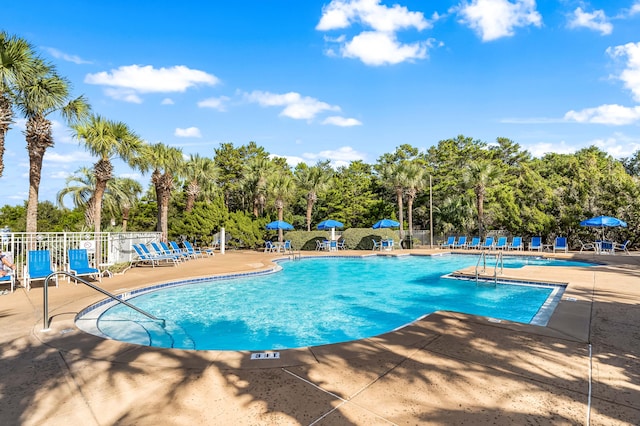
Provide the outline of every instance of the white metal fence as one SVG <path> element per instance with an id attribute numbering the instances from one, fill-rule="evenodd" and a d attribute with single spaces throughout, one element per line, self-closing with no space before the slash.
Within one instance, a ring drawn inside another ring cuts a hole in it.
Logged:
<path id="1" fill-rule="evenodd" d="M 96 233 L 90 232 L 60 232 L 14 233 L 0 230 L 0 247 L 4 253 L 11 253 L 16 267 L 16 276 L 19 280 L 24 278 L 24 271 L 28 250 L 50 250 L 52 261 L 56 270 L 66 270 L 68 262 L 68 250 L 73 249 L 87 249 L 90 261 L 97 268 L 106 269 L 110 266 L 118 263 L 131 262 L 136 256 L 132 244 L 147 243 L 160 240 L 161 232 L 127 232 L 123 233 L 107 232 Z"/>

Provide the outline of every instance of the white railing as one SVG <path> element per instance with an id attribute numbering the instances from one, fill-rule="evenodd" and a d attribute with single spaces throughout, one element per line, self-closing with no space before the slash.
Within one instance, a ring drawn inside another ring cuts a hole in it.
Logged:
<path id="1" fill-rule="evenodd" d="M 27 255 L 29 250 L 49 250 L 54 264 L 54 269 L 59 271 L 67 269 L 68 261 L 68 249 L 87 249 L 90 261 L 96 268 L 106 269 L 113 264 L 130 262 L 137 256 L 131 245 L 139 243 L 147 243 L 160 240 L 161 232 L 102 232 L 98 233 L 90 232 L 48 232 L 26 233 L 15 233 L 1 232 L 0 237 L 0 247 L 4 253 L 10 253 L 16 266 L 16 276 L 19 280 L 24 278 L 24 272 Z"/>

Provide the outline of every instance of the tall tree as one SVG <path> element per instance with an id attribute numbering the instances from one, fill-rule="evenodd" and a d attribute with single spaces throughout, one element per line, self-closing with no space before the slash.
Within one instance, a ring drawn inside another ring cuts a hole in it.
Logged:
<path id="1" fill-rule="evenodd" d="M 307 231 L 311 231 L 311 220 L 313 208 L 318 199 L 318 193 L 325 191 L 328 188 L 333 176 L 333 171 L 330 166 L 330 161 L 320 161 L 310 168 L 304 163 L 299 163 L 294 173 L 295 182 L 299 188 L 305 192 L 306 204 L 306 219 Z"/>
<path id="2" fill-rule="evenodd" d="M 142 185 L 136 180 L 129 178 L 114 178 L 109 181 L 107 189 L 111 195 L 110 199 L 120 211 L 122 218 L 122 232 L 126 232 L 128 224 L 130 210 L 139 200 L 140 195 L 143 190 Z"/>
<path id="3" fill-rule="evenodd" d="M 186 193 L 187 194 L 185 212 L 191 212 L 195 204 L 196 200 L 204 190 L 209 193 L 210 189 L 214 187 L 214 183 L 217 177 L 217 169 L 212 159 L 206 157 L 202 157 L 198 154 L 192 154 L 185 165 Z"/>
<path id="4" fill-rule="evenodd" d="M 184 169 L 184 161 L 181 149 L 168 146 L 162 143 L 157 143 L 152 145 L 147 146 L 139 160 L 139 167 L 144 171 L 153 169 L 151 179 L 155 189 L 158 209 L 157 226 L 157 230 L 161 232 L 161 238 L 166 242 L 168 238 L 168 211 L 171 194 L 174 187 L 174 179 L 180 177 Z"/>
<path id="5" fill-rule="evenodd" d="M 423 190 L 427 183 L 425 179 L 424 167 L 416 161 L 406 163 L 404 171 L 404 177 L 405 179 L 404 184 L 406 188 L 407 202 L 407 214 L 409 235 L 413 236 L 413 205 L 418 193 Z"/>
<path id="6" fill-rule="evenodd" d="M 398 218 L 400 225 L 400 232 L 402 237 L 404 225 L 403 222 L 403 207 L 404 193 L 407 181 L 406 174 L 406 161 L 395 163 L 384 164 L 381 169 L 381 173 L 380 177 L 383 185 L 390 188 L 394 191 L 396 199 L 398 211 Z"/>
<path id="7" fill-rule="evenodd" d="M 287 204 L 295 192 L 295 185 L 293 179 L 288 171 L 275 172 L 271 177 L 267 185 L 269 193 L 273 199 L 278 219 L 282 221 L 284 217 L 284 209 Z M 279 241 L 283 241 L 283 235 L 282 228 L 278 230 Z"/>
<path id="8" fill-rule="evenodd" d="M 30 163 L 29 174 L 29 190 L 27 214 L 27 232 L 36 232 L 39 191 L 42 171 L 42 165 L 44 154 L 49 147 L 53 147 L 54 143 L 49 116 L 54 113 L 60 114 L 65 121 L 72 124 L 88 116 L 91 108 L 83 95 L 70 100 L 70 84 L 68 80 L 58 75 L 54 67 L 41 61 L 37 61 L 35 77 L 23 82 L 18 89 L 16 105 L 19 110 L 27 119 L 25 135 Z"/>
<path id="9" fill-rule="evenodd" d="M 130 208 L 137 200 L 139 195 L 142 191 L 142 187 L 139 182 L 129 178 L 116 178 L 108 180 L 103 198 L 103 210 L 110 214 L 112 219 L 120 213 L 123 218 L 123 232 L 126 232 L 126 222 Z M 96 176 L 92 169 L 85 167 L 81 167 L 72 175 L 67 178 L 65 183 L 65 187 L 57 193 L 57 202 L 60 207 L 65 207 L 64 202 L 65 197 L 70 196 L 75 207 L 87 210 L 92 210 L 89 205 L 95 191 L 96 183 Z M 94 227 L 94 220 L 85 214 L 85 223 L 88 228 Z"/>
<path id="10" fill-rule="evenodd" d="M 25 84 L 25 82 L 32 78 L 35 71 L 35 63 L 33 49 L 31 45 L 24 39 L 8 35 L 5 31 L 0 31 L 0 178 L 3 175 L 4 165 L 3 159 L 5 150 L 5 138 L 10 126 L 13 122 L 13 99 L 16 93 L 17 88 Z"/>
<path id="11" fill-rule="evenodd" d="M 143 142 L 125 123 L 108 120 L 98 115 L 92 115 L 88 120 L 75 123 L 71 126 L 76 136 L 90 153 L 100 158 L 94 165 L 93 172 L 95 176 L 95 190 L 88 201 L 87 211 L 88 216 L 93 222 L 95 233 L 100 232 L 101 223 L 102 201 L 108 183 L 113 177 L 113 167 L 112 160 L 118 158 L 133 167 Z"/>
<path id="12" fill-rule="evenodd" d="M 469 187 L 473 189 L 476 199 L 478 227 L 479 234 L 482 238 L 485 228 L 484 204 L 487 191 L 496 181 L 500 174 L 500 170 L 488 160 L 477 160 L 470 163 L 464 174 L 464 180 Z"/>
<path id="13" fill-rule="evenodd" d="M 243 192 L 252 199 L 252 209 L 254 217 L 259 217 L 264 213 L 267 197 L 267 182 L 270 176 L 276 169 L 275 163 L 268 158 L 260 156 L 250 158 L 245 164 L 242 176 L 240 181 Z"/>

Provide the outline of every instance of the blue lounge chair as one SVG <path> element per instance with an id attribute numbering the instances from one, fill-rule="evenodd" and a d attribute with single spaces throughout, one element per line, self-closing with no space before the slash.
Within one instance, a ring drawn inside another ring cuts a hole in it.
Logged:
<path id="1" fill-rule="evenodd" d="M 30 250 L 28 253 L 28 260 L 25 272 L 25 286 L 29 292 L 31 285 L 31 281 L 36 280 L 45 280 L 50 274 L 54 273 L 54 269 L 52 266 L 51 258 L 49 250 Z M 53 277 L 56 283 L 56 287 L 58 287 L 58 281 L 55 275 Z"/>
<path id="2" fill-rule="evenodd" d="M 457 242 L 454 244 L 452 248 L 462 248 L 462 249 L 466 248 L 467 242 L 467 238 L 466 236 L 462 236 L 460 237 L 459 237 Z"/>
<path id="3" fill-rule="evenodd" d="M 473 237 L 471 243 L 467 245 L 467 248 L 472 249 L 479 249 L 480 247 L 480 237 Z"/>
<path id="4" fill-rule="evenodd" d="M 529 244 L 529 250 L 533 250 L 542 251 L 543 248 L 542 241 L 541 237 L 537 236 L 538 237 L 532 237 L 531 241 Z"/>
<path id="5" fill-rule="evenodd" d="M 616 249 L 617 250 L 623 251 L 628 255 L 630 254 L 627 247 L 630 242 L 630 240 L 626 240 L 624 244 L 615 243 L 614 241 L 613 246 L 614 253 Z"/>
<path id="6" fill-rule="evenodd" d="M 341 239 L 337 241 L 337 245 L 339 250 L 346 250 L 346 245 L 344 240 L 342 239 Z"/>
<path id="7" fill-rule="evenodd" d="M 151 263 L 153 267 L 160 264 L 160 261 L 173 262 L 176 266 L 178 263 L 175 256 L 169 256 L 156 254 L 152 253 L 145 244 L 134 244 L 133 246 L 139 258 L 138 262 L 147 262 Z"/>
<path id="8" fill-rule="evenodd" d="M 176 264 L 181 261 L 182 256 L 178 254 L 175 254 L 171 252 L 166 252 L 161 248 L 159 244 L 155 242 L 151 242 L 152 249 L 154 250 L 154 254 L 161 258 L 163 258 L 172 259 Z"/>
<path id="9" fill-rule="evenodd" d="M 507 237 L 499 237 L 497 243 L 495 244 L 495 248 L 501 250 L 507 249 L 508 246 L 507 241 Z"/>
<path id="10" fill-rule="evenodd" d="M 553 246 L 553 252 L 559 251 L 563 251 L 566 253 L 568 252 L 568 248 L 567 241 L 566 237 L 556 237 Z"/>
<path id="11" fill-rule="evenodd" d="M 186 249 L 186 251 L 190 256 L 194 258 L 199 257 L 204 257 L 204 255 L 201 251 L 201 250 L 194 248 L 189 241 L 185 240 L 183 243 Z"/>
<path id="12" fill-rule="evenodd" d="M 492 249 L 494 246 L 494 238 L 492 237 L 486 237 L 484 244 L 480 247 L 483 249 Z"/>
<path id="13" fill-rule="evenodd" d="M 511 250 L 523 250 L 523 246 L 522 239 L 521 237 L 513 237 L 511 244 L 509 244 L 508 248 Z"/>
<path id="14" fill-rule="evenodd" d="M 381 240 L 381 250 L 389 251 L 393 250 L 394 246 L 394 242 L 393 239 L 385 239 Z"/>
<path id="15" fill-rule="evenodd" d="M 442 248 L 447 248 L 452 249 L 455 244 L 455 236 L 449 236 L 446 242 L 443 243 L 439 246 Z"/>
<path id="16" fill-rule="evenodd" d="M 169 244 L 166 243 L 161 241 L 160 243 L 160 247 L 165 254 L 169 255 L 173 255 L 177 256 L 179 260 L 186 260 L 190 257 L 185 252 L 180 250 L 176 250 L 173 246 L 169 247 Z"/>
<path id="17" fill-rule="evenodd" d="M 189 255 L 186 251 L 182 250 L 179 246 L 176 241 L 170 241 L 169 244 L 171 247 L 171 251 L 173 254 L 177 254 L 181 256 L 183 260 L 188 260 L 190 256 Z M 161 242 L 161 246 L 162 244 L 164 248 L 166 245 L 165 243 Z"/>
<path id="18" fill-rule="evenodd" d="M 286 240 L 283 245 L 283 247 L 282 247 L 284 252 L 291 252 L 293 251 L 291 243 L 291 240 Z"/>
<path id="19" fill-rule="evenodd" d="M 264 252 L 275 252 L 277 248 L 276 247 L 271 241 L 267 240 L 266 242 L 265 240 L 265 245 Z"/>
<path id="20" fill-rule="evenodd" d="M 86 249 L 71 249 L 68 251 L 69 263 L 68 272 L 77 277 L 82 276 L 89 276 L 101 282 L 101 273 L 99 269 L 91 267 L 89 264 L 88 254 Z"/>
<path id="21" fill-rule="evenodd" d="M 381 241 L 378 241 L 374 239 L 372 239 L 373 245 L 372 249 L 373 251 L 378 250 L 380 250 L 382 246 Z"/>

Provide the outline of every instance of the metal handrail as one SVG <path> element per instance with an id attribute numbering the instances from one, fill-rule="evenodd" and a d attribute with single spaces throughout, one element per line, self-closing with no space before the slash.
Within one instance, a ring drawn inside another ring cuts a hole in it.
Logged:
<path id="1" fill-rule="evenodd" d="M 480 262 L 483 261 L 483 267 L 482 272 L 484 273 L 486 270 L 486 253 L 483 249 L 476 265 L 475 272 L 475 279 L 476 283 L 478 282 L 479 274 L 478 270 L 479 268 Z"/>
<path id="2" fill-rule="evenodd" d="M 500 275 L 502 275 L 504 267 L 503 260 L 503 253 L 504 252 L 500 251 L 496 253 L 496 262 L 494 266 L 494 283 L 497 285 L 498 266 L 500 266 Z M 476 265 L 475 272 L 475 280 L 477 285 L 479 278 L 479 274 L 480 262 L 483 261 L 482 273 L 486 272 L 486 261 L 487 251 L 483 250 L 480 256 Z"/>
<path id="3" fill-rule="evenodd" d="M 503 252 L 499 251 L 496 256 L 496 263 L 494 267 L 494 282 L 497 286 L 498 265 L 500 265 L 500 276 L 501 274 L 502 276 L 504 267 L 503 262 Z"/>
<path id="4" fill-rule="evenodd" d="M 44 331 L 49 329 L 50 321 L 48 314 L 48 285 L 50 278 L 60 274 L 68 276 L 88 286 L 112 299 L 129 307 L 155 321 L 161 322 L 161 327 L 165 328 L 166 324 L 166 320 L 160 319 L 120 298 L 96 285 L 88 282 L 67 271 L 57 271 L 48 275 L 44 281 L 43 294 L 43 304 L 44 318 L 43 323 L 44 327 Z"/>

